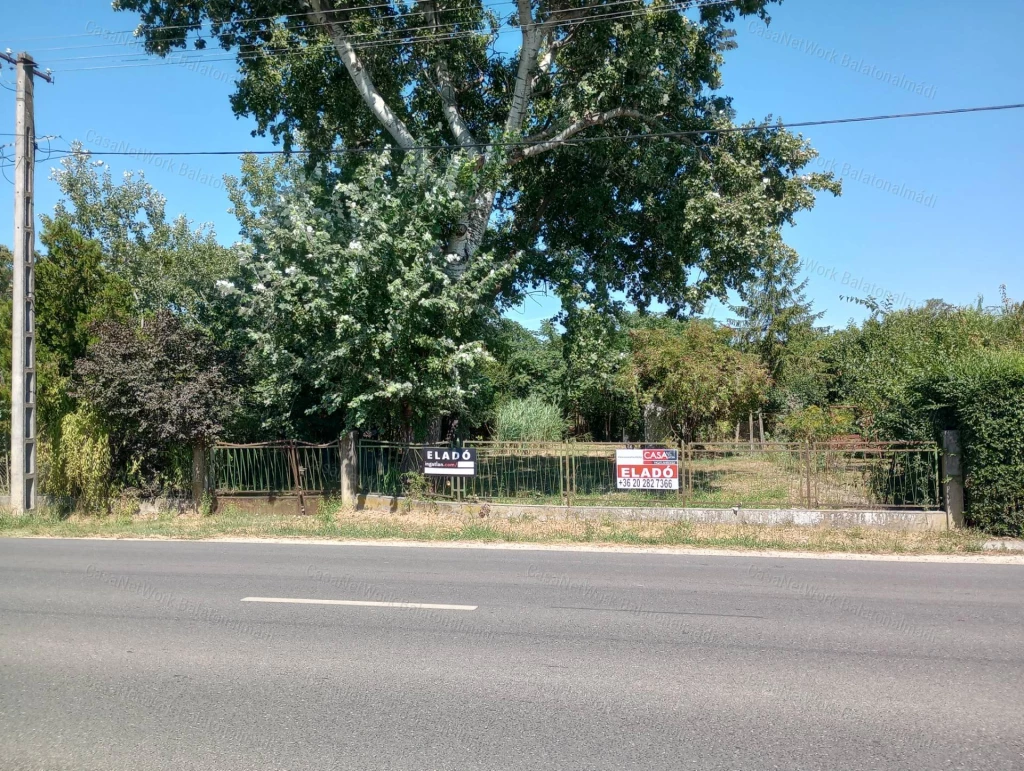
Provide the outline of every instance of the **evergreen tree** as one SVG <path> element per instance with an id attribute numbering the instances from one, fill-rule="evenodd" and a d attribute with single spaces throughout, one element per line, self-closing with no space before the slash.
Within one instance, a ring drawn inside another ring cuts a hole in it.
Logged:
<path id="1" fill-rule="evenodd" d="M 741 293 L 742 304 L 730 306 L 737 317 L 732 322 L 735 342 L 740 349 L 758 355 L 772 379 L 768 402 L 769 411 L 781 411 L 820 402 L 826 396 L 818 347 L 823 334 L 814 326 L 823 313 L 813 311 L 812 303 L 805 296 L 807 280 L 799 280 L 800 262 L 797 253 L 779 240 L 776 244 L 763 270 Z"/>

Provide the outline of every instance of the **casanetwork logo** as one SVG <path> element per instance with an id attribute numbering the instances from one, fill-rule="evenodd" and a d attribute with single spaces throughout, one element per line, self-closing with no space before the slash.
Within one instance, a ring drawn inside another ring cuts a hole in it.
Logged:
<path id="1" fill-rule="evenodd" d="M 907 201 L 920 204 L 935 209 L 937 202 L 937 196 L 926 191 L 909 186 L 905 183 L 892 181 L 847 162 L 841 164 L 838 160 L 817 157 L 810 164 L 825 172 L 830 172 L 843 179 L 849 179 L 864 184 L 882 192 L 890 194 Z"/>
<path id="2" fill-rule="evenodd" d="M 177 51 L 168 54 L 162 58 L 164 62 L 178 65 L 188 70 L 221 82 L 232 83 L 232 75 L 222 70 L 210 66 L 202 61 L 202 55 L 198 52 Z M 124 31 L 113 31 L 102 27 L 93 21 L 89 21 L 86 26 L 86 32 L 111 42 L 146 53 L 142 42 L 131 33 Z"/>
<path id="3" fill-rule="evenodd" d="M 834 48 L 826 48 L 816 41 L 781 31 L 773 31 L 755 19 L 748 26 L 748 30 L 754 35 L 789 48 L 867 76 L 929 99 L 934 99 L 936 92 L 936 86 L 911 79 L 900 73 L 894 73 Z"/>
<path id="4" fill-rule="evenodd" d="M 862 292 L 867 296 L 880 300 L 891 303 L 894 308 L 911 307 L 916 304 L 905 292 L 898 295 L 876 283 L 855 275 L 850 271 L 844 271 L 841 275 L 837 267 L 825 265 L 815 260 L 804 260 L 801 264 L 802 270 L 808 275 L 836 282 L 853 291 Z"/>
<path id="5" fill-rule="evenodd" d="M 137 159 L 143 163 L 187 179 L 191 181 L 218 189 L 224 189 L 225 185 L 222 176 L 206 172 L 200 167 L 191 166 L 186 162 L 179 159 L 160 155 L 145 149 L 134 147 L 124 140 L 115 140 L 107 137 L 94 130 L 89 130 L 86 135 L 86 142 L 97 147 Z"/>

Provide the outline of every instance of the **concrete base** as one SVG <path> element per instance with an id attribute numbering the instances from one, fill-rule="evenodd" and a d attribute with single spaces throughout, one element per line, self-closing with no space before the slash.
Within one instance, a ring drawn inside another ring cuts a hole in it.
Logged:
<path id="1" fill-rule="evenodd" d="M 685 521 L 707 524 L 737 524 L 823 526 L 840 528 L 869 527 L 893 530 L 919 531 L 948 529 L 946 513 L 941 511 L 913 511 L 891 510 L 868 511 L 846 510 L 669 508 L 665 507 L 567 507 L 563 506 L 440 501 L 416 501 L 411 499 L 371 495 L 359 495 L 356 508 L 392 512 L 410 508 L 476 516 L 482 514 L 499 518 L 534 517 L 541 520 L 554 519 L 598 519 L 607 518 L 624 521 Z M 221 508 L 227 505 L 247 511 L 280 514 L 315 514 L 322 495 L 315 493 L 304 493 L 301 502 L 296 495 L 218 496 L 215 507 Z M 193 508 L 189 499 L 158 499 L 140 503 L 142 513 L 179 512 Z M 9 505 L 9 496 L 0 496 L 0 506 Z M 1014 544 L 1004 548 L 1015 549 Z"/>
<path id="2" fill-rule="evenodd" d="M 947 514 L 942 511 L 914 511 L 892 510 L 864 511 L 852 510 L 753 509 L 737 508 L 727 509 L 648 507 L 567 507 L 563 506 L 456 502 L 446 501 L 414 501 L 409 499 L 370 495 L 359 495 L 358 508 L 363 509 L 395 511 L 406 508 L 428 509 L 456 514 L 483 515 L 502 518 L 529 516 L 539 519 L 597 519 L 608 518 L 624 521 L 685 521 L 707 524 L 739 524 L 821 526 L 842 528 L 863 527 L 910 531 L 947 530 Z"/>
<path id="3" fill-rule="evenodd" d="M 1024 539 L 1019 539 L 1005 538 L 1003 539 L 995 539 L 987 541 L 983 546 L 983 550 L 990 551 L 1024 552 Z"/>
<path id="4" fill-rule="evenodd" d="M 242 510 L 257 513 L 290 514 L 300 514 L 312 515 L 317 513 L 319 502 L 323 496 L 317 492 L 303 493 L 301 500 L 296 494 L 267 496 L 263 495 L 246 495 L 218 496 L 215 500 L 215 510 L 221 510 L 225 505 Z"/>

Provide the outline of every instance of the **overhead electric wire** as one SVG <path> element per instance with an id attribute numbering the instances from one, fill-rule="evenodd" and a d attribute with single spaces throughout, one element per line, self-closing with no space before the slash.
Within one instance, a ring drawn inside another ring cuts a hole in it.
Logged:
<path id="1" fill-rule="evenodd" d="M 736 126 L 664 132 L 653 132 L 583 137 L 573 136 L 560 144 L 576 144 L 584 142 L 655 139 L 764 131 L 916 118 L 1023 109 L 1023 103 L 939 110 L 793 122 L 789 123 L 766 123 L 753 126 Z M 269 150 L 153 151 L 144 150 L 124 151 L 83 150 L 80 154 L 93 156 L 225 156 L 307 154 L 312 151 L 303 149 L 287 151 L 282 149 Z M 458 150 L 500 147 L 528 147 L 553 142 L 550 136 L 542 139 L 510 141 L 482 142 L 459 145 L 417 145 L 406 148 L 394 148 L 406 151 Z M 378 149 L 342 147 L 331 152 L 370 154 Z M 53 154 L 75 155 L 75 151 L 54 150 Z"/>
<path id="2" fill-rule="evenodd" d="M 91 37 L 101 34 L 108 35 L 134 35 L 139 30 L 146 32 L 185 29 L 192 31 L 195 25 L 190 24 L 176 25 L 156 25 L 148 27 L 140 24 L 137 28 L 125 30 L 79 33 L 25 38 L 26 41 Z M 228 25 L 241 22 L 272 21 L 291 18 L 312 16 L 310 12 L 297 13 L 239 19 L 207 20 L 200 22 L 198 26 L 217 24 Z M 677 0 L 672 5 L 685 6 L 682 10 L 736 3 L 737 0 Z M 387 2 L 340 8 L 328 9 L 322 13 L 347 13 L 353 11 L 395 7 L 392 3 Z M 519 5 L 515 0 L 501 0 L 492 5 Z M 441 12 L 459 10 L 477 10 L 471 6 L 462 8 L 436 9 Z M 569 11 L 587 10 L 587 5 L 573 8 L 558 9 Z M 426 11 L 416 10 L 397 15 L 412 15 L 426 13 Z M 481 10 L 489 10 L 492 6 L 481 4 Z M 326 22 L 317 22 L 314 26 L 320 26 Z M 57 47 L 48 50 L 61 50 Z M 593 8 L 599 8 L 603 5 L 597 5 Z"/>
<path id="3" fill-rule="evenodd" d="M 64 73 L 157 66 L 171 66 L 251 59 L 259 56 L 294 51 L 306 52 L 320 48 L 332 48 L 334 43 L 325 41 L 312 45 L 285 46 L 274 48 L 255 48 L 251 51 L 241 51 L 231 56 L 218 56 L 194 55 L 196 51 L 177 52 L 178 58 L 152 62 L 146 61 L 142 54 L 135 55 L 141 60 L 101 66 L 65 68 L 57 68 L 55 72 Z M 411 30 L 393 30 L 386 33 L 392 36 L 386 39 L 352 43 L 352 49 L 363 50 L 387 46 L 404 46 L 422 43 L 434 43 L 487 34 L 488 31 L 475 29 L 440 32 L 403 38 L 402 33 Z M 583 17 L 568 24 L 573 27 L 605 21 L 644 16 L 655 11 L 668 10 L 664 9 L 621 11 L 606 14 L 598 14 Z M 517 26 L 503 28 L 507 31 L 516 31 Z M 88 58 L 108 58 L 114 54 Z M 358 33 L 364 35 L 374 35 L 382 33 Z M 63 61 L 75 61 L 79 58 L 70 58 Z M 417 29 L 436 29 L 432 26 Z"/>
<path id="4" fill-rule="evenodd" d="M 249 51 L 242 50 L 231 56 L 211 56 L 206 53 L 219 54 L 217 48 L 172 51 L 179 57 L 172 61 L 146 62 L 147 53 L 128 54 L 116 53 L 48 59 L 48 64 L 109 58 L 124 56 L 138 58 L 138 62 L 127 59 L 118 64 L 90 67 L 56 68 L 62 73 L 108 69 L 120 69 L 135 66 L 153 66 L 226 61 L 268 53 L 279 53 L 293 50 L 306 51 L 333 47 L 333 42 L 325 41 L 321 43 L 265 48 L 252 47 Z M 439 42 L 466 37 L 514 32 L 521 29 L 521 25 L 503 24 L 491 29 L 458 29 L 468 23 L 459 21 L 388 30 L 352 33 L 345 34 L 347 40 L 371 37 L 384 37 L 380 39 L 353 43 L 353 48 L 363 49 L 394 45 L 413 45 L 424 42 Z M 675 2 L 659 7 L 648 6 L 587 15 L 554 23 L 551 26 L 576 27 L 585 24 L 644 16 L 671 11 L 681 11 L 729 3 L 734 0 L 706 0 L 696 3 Z M 608 3 L 592 6 L 596 12 L 613 6 L 634 4 L 636 0 L 614 0 Z M 334 22 L 307 25 L 304 29 L 310 29 Z M 586 6 L 565 10 L 580 11 L 590 10 Z M 110 42 L 108 46 L 122 46 L 128 43 Z M 428 31 L 424 34 L 408 36 L 409 32 Z M 537 22 L 538 26 L 548 22 Z"/>

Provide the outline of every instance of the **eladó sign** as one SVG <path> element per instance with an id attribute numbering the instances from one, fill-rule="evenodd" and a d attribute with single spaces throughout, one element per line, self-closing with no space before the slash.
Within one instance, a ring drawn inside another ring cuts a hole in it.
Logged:
<path id="1" fill-rule="evenodd" d="M 475 476 L 476 472 L 477 453 L 476 449 L 468 448 L 425 448 L 423 452 L 423 474 L 428 475 L 455 476 Z"/>

